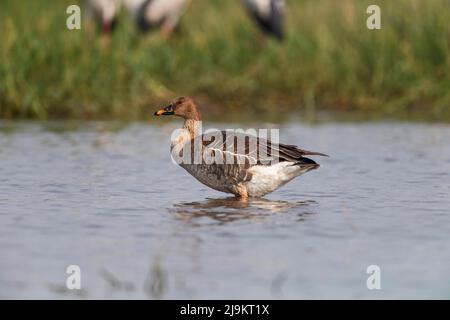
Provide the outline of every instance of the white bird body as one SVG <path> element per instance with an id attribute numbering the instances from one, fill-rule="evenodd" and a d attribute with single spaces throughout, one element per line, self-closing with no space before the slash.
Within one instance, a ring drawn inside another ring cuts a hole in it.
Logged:
<path id="1" fill-rule="evenodd" d="M 169 35 L 178 23 L 179 19 L 188 5 L 189 0 L 143 0 L 141 5 L 137 6 L 137 0 L 127 0 L 133 3 L 132 9 L 135 15 L 136 21 L 141 30 L 146 31 L 155 27 L 162 26 L 163 30 Z"/>
<path id="2" fill-rule="evenodd" d="M 269 17 L 271 9 L 271 1 L 273 0 L 242 0 L 242 1 L 249 9 L 253 10 L 262 16 Z"/>

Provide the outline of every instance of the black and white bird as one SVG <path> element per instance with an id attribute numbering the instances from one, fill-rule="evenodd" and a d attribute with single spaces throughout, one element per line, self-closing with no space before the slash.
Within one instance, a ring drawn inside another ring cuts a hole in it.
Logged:
<path id="1" fill-rule="evenodd" d="M 103 34 L 110 34 L 113 30 L 117 17 L 122 6 L 131 13 L 138 28 L 142 31 L 148 31 L 160 28 L 162 34 L 166 37 L 170 36 L 177 25 L 181 16 L 184 12 L 189 4 L 190 0 L 85 0 L 88 14 L 94 18 L 101 27 Z"/>
<path id="2" fill-rule="evenodd" d="M 240 0 L 244 5 L 249 13 L 256 21 L 263 32 L 274 37 L 279 40 L 283 40 L 284 36 L 285 2 L 284 0 Z"/>
<path id="3" fill-rule="evenodd" d="M 117 20 L 118 15 L 122 5 L 132 14 L 135 22 L 139 29 L 145 32 L 159 28 L 163 36 L 169 37 L 172 33 L 191 0 L 85 0 L 88 14 L 94 18 L 100 26 L 103 33 L 108 34 L 112 32 Z M 253 17 L 263 32 L 276 38 L 282 40 L 284 36 L 284 27 L 285 5 L 284 0 L 241 0 L 251 17 Z"/>
<path id="4" fill-rule="evenodd" d="M 242 133 L 231 135 L 231 141 L 229 132 L 214 130 L 203 133 L 201 131 L 201 115 L 194 101 L 190 98 L 180 97 L 168 106 L 155 112 L 155 116 L 168 115 L 175 115 L 184 119 L 183 129 L 176 135 L 172 137 L 171 148 L 172 156 L 179 156 L 177 163 L 187 171 L 200 182 L 218 191 L 229 193 L 241 198 L 256 197 L 261 197 L 281 187 L 296 177 L 319 167 L 318 163 L 305 156 L 327 156 L 324 154 L 300 149 L 293 145 L 274 143 L 269 140 Z M 196 159 L 195 148 L 200 145 L 200 159 Z M 244 143 L 241 149 L 234 139 L 241 139 Z M 204 155 L 209 155 L 222 161 L 213 161 Z M 261 152 L 261 146 L 265 148 L 267 152 Z"/>
<path id="5" fill-rule="evenodd" d="M 168 37 L 170 36 L 177 25 L 181 16 L 184 12 L 189 4 L 190 0 L 124 0 L 124 5 L 133 15 L 137 25 L 141 31 L 147 31 L 159 28 L 163 36 Z"/>
<path id="6" fill-rule="evenodd" d="M 113 30 L 116 23 L 118 13 L 120 9 L 121 4 L 120 0 L 85 0 L 86 8 L 88 15 L 92 17 L 96 21 L 100 28 L 103 34 L 110 34 Z"/>

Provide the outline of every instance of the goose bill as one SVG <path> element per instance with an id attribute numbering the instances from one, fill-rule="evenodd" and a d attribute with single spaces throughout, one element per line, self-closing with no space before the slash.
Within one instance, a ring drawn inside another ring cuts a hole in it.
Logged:
<path id="1" fill-rule="evenodd" d="M 168 115 L 174 115 L 173 106 L 171 105 L 167 106 L 166 107 L 159 110 L 154 113 L 155 116 Z"/>

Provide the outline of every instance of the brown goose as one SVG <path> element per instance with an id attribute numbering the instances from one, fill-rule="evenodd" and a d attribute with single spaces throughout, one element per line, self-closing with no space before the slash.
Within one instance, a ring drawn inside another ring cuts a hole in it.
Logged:
<path id="1" fill-rule="evenodd" d="M 326 156 L 325 154 L 303 150 L 291 145 L 273 143 L 269 140 L 243 133 L 213 130 L 202 133 L 201 115 L 194 101 L 182 96 L 169 105 L 155 112 L 155 116 L 168 115 L 175 115 L 184 119 L 184 126 L 177 134 L 172 136 L 171 147 L 172 156 L 177 163 L 202 183 L 216 190 L 233 194 L 242 198 L 263 196 L 277 189 L 296 177 L 313 169 L 317 169 L 320 165 L 305 156 L 310 155 Z"/>

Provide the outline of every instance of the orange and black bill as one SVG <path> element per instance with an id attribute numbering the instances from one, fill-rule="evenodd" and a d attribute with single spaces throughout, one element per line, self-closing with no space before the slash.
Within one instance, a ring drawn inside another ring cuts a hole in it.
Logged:
<path id="1" fill-rule="evenodd" d="M 174 115 L 173 105 L 171 104 L 159 110 L 154 113 L 155 116 L 168 115 Z"/>

